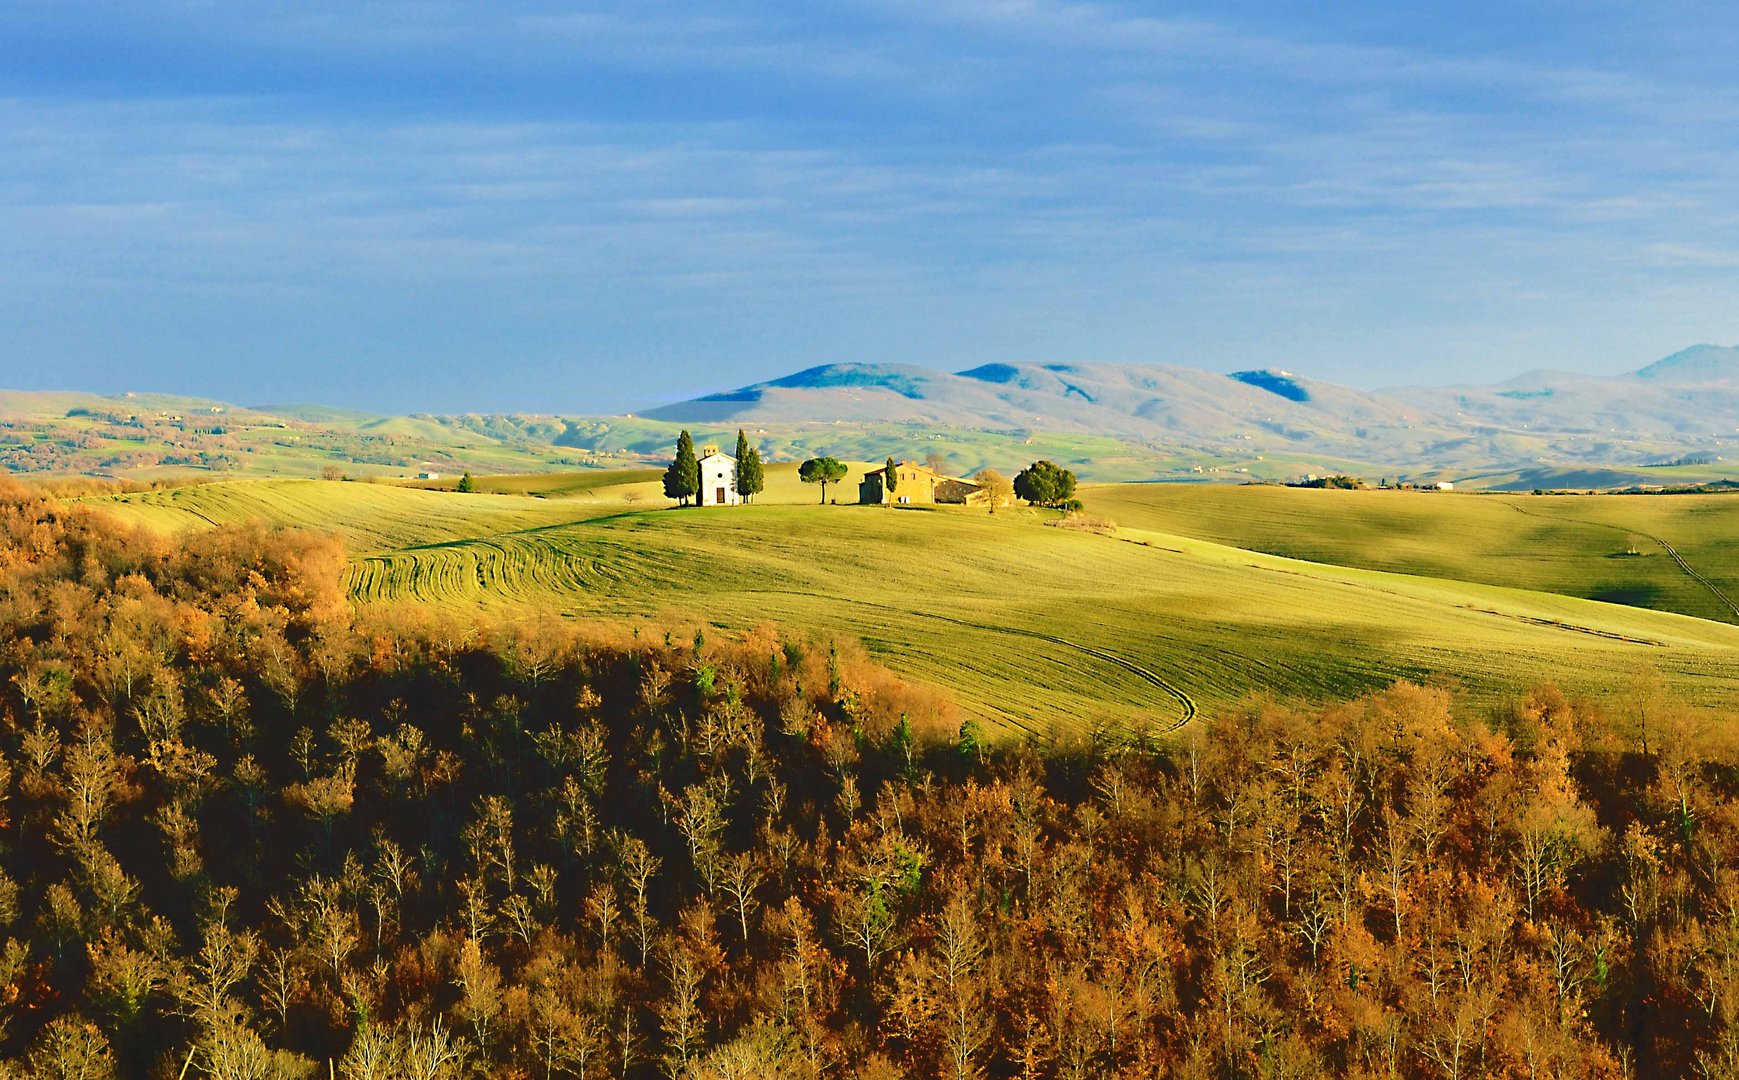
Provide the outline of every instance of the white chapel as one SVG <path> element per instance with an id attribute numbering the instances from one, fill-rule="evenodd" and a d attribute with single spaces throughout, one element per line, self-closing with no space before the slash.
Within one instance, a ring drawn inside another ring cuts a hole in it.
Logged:
<path id="1" fill-rule="evenodd" d="M 734 458 L 722 453 L 714 446 L 708 446 L 699 461 L 700 485 L 696 503 L 701 506 L 740 505 L 741 497 L 737 489 L 737 463 Z"/>

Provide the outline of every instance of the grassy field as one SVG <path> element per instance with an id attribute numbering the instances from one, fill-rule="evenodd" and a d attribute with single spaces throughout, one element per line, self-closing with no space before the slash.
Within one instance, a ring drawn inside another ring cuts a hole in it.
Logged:
<path id="1" fill-rule="evenodd" d="M 527 495 L 542 498 L 594 498 L 611 489 L 610 494 L 617 497 L 630 488 L 654 493 L 663 472 L 655 468 L 627 470 L 603 470 L 592 472 L 567 472 L 473 476 L 476 492 L 491 494 Z M 461 477 L 447 476 L 439 480 L 394 481 L 401 486 L 430 491 L 456 491 Z"/>
<path id="2" fill-rule="evenodd" d="M 573 508 L 528 496 L 461 496 L 392 485 L 297 479 L 238 481 L 195 485 L 91 500 L 114 508 L 130 519 L 166 533 L 216 525 L 260 522 L 272 525 L 306 526 L 342 534 L 352 552 L 374 552 L 467 537 L 535 528 L 573 519 Z"/>
<path id="3" fill-rule="evenodd" d="M 359 603 L 406 601 L 506 616 L 541 610 L 685 633 L 702 624 L 738 630 L 770 622 L 790 631 L 858 637 L 881 663 L 950 694 L 961 708 L 1008 733 L 1098 726 L 1161 731 L 1254 694 L 1312 700 L 1339 697 L 1404 678 L 1449 680 L 1482 701 L 1552 679 L 1574 691 L 1609 688 L 1649 664 L 1690 699 L 1709 706 L 1731 701 L 1739 690 L 1739 627 L 1648 607 L 1720 614 L 1712 595 L 1659 548 L 1628 556 L 1630 533 L 1646 528 L 1726 580 L 1733 568 L 1717 558 L 1730 504 L 1646 497 L 1565 500 L 1197 486 L 1134 485 L 1088 489 L 1088 502 L 1120 520 L 1114 537 L 1058 527 L 1046 512 L 817 506 L 818 492 L 785 466 L 773 468 L 761 505 L 723 510 L 667 510 L 648 473 L 480 480 L 487 493 L 465 495 L 396 485 L 302 481 L 243 481 L 97 500 L 123 516 L 166 531 L 257 519 L 338 530 L 352 548 L 351 591 Z M 1645 606 L 1623 606 L 1582 597 L 1612 589 Z M 837 495 L 850 501 L 861 463 Z"/>
<path id="4" fill-rule="evenodd" d="M 632 469 L 475 477 L 476 493 L 456 494 L 457 476 L 434 481 L 347 482 L 298 479 L 247 480 L 204 484 L 88 499 L 89 503 L 110 508 L 130 520 L 163 532 L 254 522 L 272 525 L 307 527 L 342 534 L 353 555 L 375 554 L 469 539 L 515 534 L 602 516 L 668 507 L 658 469 Z M 820 487 L 800 482 L 795 464 L 768 465 L 765 492 L 755 498 L 763 505 L 808 505 L 820 502 Z M 847 482 L 826 488 L 829 502 L 855 502 L 858 478 L 875 463 L 850 462 Z"/>
<path id="5" fill-rule="evenodd" d="M 1304 560 L 1540 590 L 1733 622 L 1739 615 L 1727 598 L 1739 598 L 1739 497 L 1729 495 L 1643 496 L 1466 495 L 1434 492 L 1318 490 L 1265 486 L 1182 487 L 1164 484 L 1090 486 L 1082 492 L 1087 505 L 1126 526 L 1169 532 Z M 1706 583 L 1687 573 L 1660 541 L 1670 546 Z"/>

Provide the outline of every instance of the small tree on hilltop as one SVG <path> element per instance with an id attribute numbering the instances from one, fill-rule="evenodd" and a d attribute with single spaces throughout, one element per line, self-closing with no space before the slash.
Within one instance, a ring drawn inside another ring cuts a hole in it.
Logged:
<path id="1" fill-rule="evenodd" d="M 458 483 L 456 490 L 461 493 L 472 493 L 476 491 L 476 485 L 472 474 L 467 470 L 463 474 Z"/>
<path id="2" fill-rule="evenodd" d="M 897 466 L 891 455 L 886 461 L 884 472 L 884 485 L 887 495 L 887 501 L 892 503 L 898 481 Z"/>
<path id="3" fill-rule="evenodd" d="M 977 473 L 973 479 L 986 494 L 990 513 L 994 514 L 999 506 L 1008 505 L 1014 497 L 1014 488 L 1009 479 L 995 469 L 986 468 Z"/>
<path id="4" fill-rule="evenodd" d="M 846 466 L 835 458 L 829 456 L 804 461 L 799 469 L 799 476 L 803 483 L 819 483 L 821 487 L 821 504 L 827 503 L 826 488 L 829 483 L 837 483 L 843 480 L 847 472 Z"/>
<path id="5" fill-rule="evenodd" d="M 664 493 L 667 498 L 677 499 L 680 505 L 686 506 L 689 499 L 698 494 L 700 481 L 698 460 L 690 434 L 685 428 L 679 435 L 675 458 L 665 472 L 663 480 Z"/>
<path id="6" fill-rule="evenodd" d="M 1013 483 L 1014 493 L 1034 505 L 1059 506 L 1072 498 L 1076 487 L 1076 478 L 1072 471 L 1063 468 L 1048 460 L 1040 460 L 1032 464 L 1018 474 Z"/>
<path id="7" fill-rule="evenodd" d="M 736 451 L 737 468 L 736 475 L 736 484 L 738 493 L 746 502 L 764 490 L 764 471 L 758 450 L 750 445 L 743 430 L 739 430 Z"/>

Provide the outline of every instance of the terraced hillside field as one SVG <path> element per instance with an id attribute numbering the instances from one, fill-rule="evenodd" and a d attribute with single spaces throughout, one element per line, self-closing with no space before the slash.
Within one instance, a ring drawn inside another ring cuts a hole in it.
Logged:
<path id="1" fill-rule="evenodd" d="M 1728 495 L 1570 496 L 1480 495 L 1375 490 L 1349 491 L 1261 486 L 1182 486 L 1166 484 L 1091 485 L 1083 493 L 1088 505 L 1122 523 L 1310 561 L 1534 589 L 1733 622 L 1739 615 L 1739 497 Z"/>
<path id="2" fill-rule="evenodd" d="M 1573 690 L 1608 688 L 1648 663 L 1694 701 L 1709 705 L 1732 701 L 1739 690 L 1739 627 L 1672 614 L 1496 585 L 1299 561 L 1152 529 L 1127 526 L 1113 537 L 1049 526 L 1055 516 L 1038 512 L 769 504 L 720 510 L 664 510 L 621 499 L 634 482 L 579 498 L 472 495 L 332 483 L 272 488 L 258 482 L 185 489 L 166 504 L 137 497 L 109 502 L 114 511 L 165 529 L 247 517 L 250 506 L 270 508 L 270 519 L 336 529 L 352 539 L 351 591 L 359 603 L 409 601 L 505 615 L 541 610 L 682 631 L 701 623 L 742 630 L 769 621 L 792 631 L 855 636 L 884 664 L 950 693 L 962 708 L 1010 732 L 1100 725 L 1162 731 L 1254 693 L 1304 699 L 1339 697 L 1401 678 L 1446 678 L 1484 699 L 1553 679 Z"/>

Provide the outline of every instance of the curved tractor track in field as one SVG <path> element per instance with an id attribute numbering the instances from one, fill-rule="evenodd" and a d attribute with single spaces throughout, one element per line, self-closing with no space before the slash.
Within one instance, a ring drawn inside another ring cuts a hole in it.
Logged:
<path id="1" fill-rule="evenodd" d="M 1198 715 L 1198 706 L 1186 692 L 1149 669 L 1115 654 L 1057 636 L 1036 631 L 976 623 L 923 612 L 914 612 L 914 614 L 984 630 L 1029 637 L 1070 648 L 1125 670 L 1158 689 L 1173 700 L 1179 709 L 1179 716 L 1168 725 L 1158 730 L 1158 734 L 1174 733 L 1193 720 Z"/>
<path id="2" fill-rule="evenodd" d="M 865 601 L 855 601 L 860 606 L 871 607 L 917 617 L 932 619 L 983 631 L 1031 638 L 1062 646 L 1123 669 L 1162 692 L 1176 704 L 1179 715 L 1169 724 L 1157 730 L 1156 734 L 1173 734 L 1197 717 L 1199 708 L 1189 694 L 1150 669 L 1110 652 L 1055 635 L 1028 629 L 973 621 L 921 610 L 902 608 Z"/>
<path id="3" fill-rule="evenodd" d="M 1739 605 L 1722 589 L 1698 571 L 1665 539 L 1642 530 L 1601 522 L 1563 516 L 1537 513 L 1512 504 L 1513 508 L 1525 515 L 1543 520 L 1566 521 L 1642 536 L 1660 546 L 1669 556 L 1681 571 L 1708 590 L 1721 604 L 1739 618 Z"/>
<path id="4" fill-rule="evenodd" d="M 1739 616 L 1739 606 L 1722 589 L 1691 566 L 1668 541 L 1663 538 L 1641 533 L 1661 546 L 1681 570 L 1708 589 L 1712 594 L 1737 616 Z"/>

